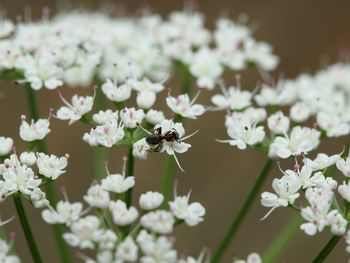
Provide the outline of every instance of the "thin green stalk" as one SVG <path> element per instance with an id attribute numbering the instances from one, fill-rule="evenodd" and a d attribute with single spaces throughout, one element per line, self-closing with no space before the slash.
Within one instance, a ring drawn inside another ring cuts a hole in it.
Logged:
<path id="1" fill-rule="evenodd" d="M 43 262 L 40 255 L 37 245 L 34 238 L 24 209 L 21 198 L 20 194 L 15 194 L 14 193 L 13 198 L 17 212 L 17 213 L 19 217 L 23 232 L 24 232 L 27 243 L 28 246 L 32 256 L 34 263 L 41 263 Z"/>
<path id="2" fill-rule="evenodd" d="M 134 172 L 134 159 L 133 152 L 132 154 L 133 149 L 132 145 L 128 147 L 127 167 L 126 173 L 126 177 L 128 177 L 133 176 Z M 125 201 L 127 205 L 127 207 L 130 207 L 132 203 L 132 189 L 134 188 L 131 188 L 126 192 L 125 197 Z"/>
<path id="3" fill-rule="evenodd" d="M 185 68 L 181 71 L 183 72 L 182 89 L 181 94 L 189 94 L 190 92 L 192 81 L 193 78 L 190 72 L 187 68 Z"/>
<path id="4" fill-rule="evenodd" d="M 165 208 L 167 204 L 170 199 L 170 196 L 172 191 L 172 187 L 174 179 L 176 166 L 176 163 L 173 156 L 169 155 L 168 154 L 166 161 L 164 173 L 162 181 L 161 190 L 162 195 L 163 193 L 164 198 L 163 205 L 162 203 L 162 208 Z"/>
<path id="5" fill-rule="evenodd" d="M 61 225 L 55 224 L 57 225 L 53 225 L 53 230 L 55 238 L 58 247 L 59 253 L 63 263 L 67 263 L 71 262 L 69 251 L 67 246 L 65 242 L 62 237 L 63 235 L 63 229 Z M 27 99 L 31 118 L 35 120 L 39 120 L 39 112 L 36 99 L 35 92 L 28 84 L 26 88 Z M 57 202 L 53 182 L 51 181 L 45 184 L 45 190 L 47 198 L 52 206 L 55 206 Z M 45 140 L 41 140 L 37 142 L 39 152 L 47 153 L 47 148 Z"/>
<path id="6" fill-rule="evenodd" d="M 249 193 L 238 212 L 234 218 L 231 224 L 224 237 L 215 251 L 211 260 L 211 263 L 215 263 L 219 262 L 236 233 L 241 224 L 242 224 L 247 213 L 253 204 L 254 201 L 258 195 L 261 188 L 271 169 L 273 165 L 273 159 L 267 159 L 258 177 Z"/>
<path id="7" fill-rule="evenodd" d="M 300 225 L 303 221 L 301 216 L 299 213 L 294 216 L 282 230 L 272 243 L 264 254 L 263 257 L 263 262 L 266 263 L 276 262 L 276 260 L 286 248 L 290 243 L 296 235 L 297 231 L 300 227 Z"/>
<path id="8" fill-rule="evenodd" d="M 103 179 L 105 176 L 105 171 L 104 164 L 105 162 L 108 158 L 108 153 L 106 148 L 104 147 L 93 147 L 93 173 L 96 179 L 99 180 Z M 95 103 L 96 112 L 97 111 L 104 109 L 106 105 L 106 98 L 102 92 L 101 89 L 97 89 L 94 103 Z"/>
<path id="9" fill-rule="evenodd" d="M 328 256 L 330 253 L 340 240 L 341 238 L 341 236 L 333 236 L 328 242 L 317 256 L 312 262 L 315 263 L 319 263 L 324 262 L 324 261 Z"/>

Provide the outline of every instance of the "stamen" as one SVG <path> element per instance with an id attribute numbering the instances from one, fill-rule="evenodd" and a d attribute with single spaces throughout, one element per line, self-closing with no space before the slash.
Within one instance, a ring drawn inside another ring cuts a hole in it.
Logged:
<path id="1" fill-rule="evenodd" d="M 126 165 L 128 158 L 127 157 L 123 157 L 123 166 L 122 173 L 123 177 L 125 177 L 126 171 Z"/>
<path id="2" fill-rule="evenodd" d="M 108 161 L 105 161 L 105 171 L 108 177 L 110 174 L 108 167 Z"/>
<path id="3" fill-rule="evenodd" d="M 146 129 L 139 123 L 135 124 L 142 130 L 149 135 L 153 134 Z"/>
<path id="4" fill-rule="evenodd" d="M 265 216 L 260 219 L 260 221 L 262 221 L 266 219 L 278 206 L 275 206 L 271 208 Z"/>
<path id="5" fill-rule="evenodd" d="M 4 226 L 5 225 L 14 219 L 14 217 L 12 217 L 4 221 L 1 220 L 1 217 L 0 220 L 0 226 Z"/>
<path id="6" fill-rule="evenodd" d="M 199 130 L 196 131 L 189 135 L 182 138 L 181 139 L 180 141 L 183 141 L 191 137 L 196 134 Z"/>
<path id="7" fill-rule="evenodd" d="M 182 172 L 186 172 L 185 171 L 181 166 L 179 162 L 175 153 L 173 153 L 173 156 L 178 166 Z"/>

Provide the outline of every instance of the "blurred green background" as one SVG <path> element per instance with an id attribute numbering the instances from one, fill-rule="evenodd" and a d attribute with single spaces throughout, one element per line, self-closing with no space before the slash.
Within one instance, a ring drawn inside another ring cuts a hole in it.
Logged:
<path id="1" fill-rule="evenodd" d="M 350 41 L 350 1 L 343 0 L 329 1 L 323 0 L 265 1 L 241 1 L 217 0 L 215 1 L 197 1 L 198 9 L 206 15 L 208 27 L 213 27 L 215 20 L 222 15 L 235 19 L 242 13 L 248 14 L 256 29 L 255 37 L 271 44 L 281 60 L 278 70 L 274 73 L 275 77 L 282 76 L 292 78 L 303 72 L 313 72 L 323 65 L 349 53 Z M 182 226 L 176 229 L 176 246 L 180 251 L 197 256 L 204 245 L 213 249 L 217 245 L 255 179 L 264 161 L 264 154 L 250 150 L 242 151 L 224 144 L 215 143 L 215 138 L 226 138 L 223 112 L 210 112 L 196 120 L 186 122 L 186 130 L 190 132 L 198 129 L 201 131 L 188 141 L 193 145 L 190 151 L 180 156 L 180 161 L 187 172 L 183 174 L 177 172 L 180 193 L 186 193 L 192 188 L 191 200 L 203 203 L 207 210 L 205 222 L 194 228 Z M 93 179 L 91 159 L 91 148 L 80 139 L 89 128 L 79 123 L 69 126 L 64 121 L 52 120 L 52 133 L 48 137 L 49 152 L 57 155 L 69 153 L 70 157 L 67 173 L 58 180 L 57 186 L 65 185 L 71 201 L 80 200 Z M 270 243 L 292 216 L 294 212 L 287 209 L 278 209 L 265 221 L 259 220 L 268 211 L 260 205 L 258 197 L 256 204 L 249 214 L 222 262 L 231 262 L 234 255 L 243 258 L 252 251 L 263 253 Z M 24 144 L 19 140 L 18 133 L 20 115 L 28 113 L 24 89 L 11 83 L 1 82 L 0 117 L 0 136 L 12 136 L 16 142 L 17 152 L 23 150 Z M 72 7 L 79 7 L 95 11 L 106 5 L 126 14 L 133 14 L 145 6 L 156 12 L 166 16 L 171 11 L 183 9 L 183 1 L 160 0 L 156 1 L 104 1 L 83 0 L 71 1 Z M 327 231 L 315 237 L 309 237 L 300 232 L 277 262 L 310 262 L 331 236 Z M 137 161 L 135 170 L 136 182 L 135 197 L 147 190 L 158 190 L 165 159 L 163 155 L 150 154 L 148 161 Z M 42 221 L 39 210 L 31 209 L 27 209 L 45 262 L 58 262 L 50 227 Z M 56 1 L 33 0 L 1 0 L 0 5 L 8 11 L 8 16 L 12 18 L 19 14 L 23 14 L 23 8 L 28 5 L 32 8 L 34 17 L 40 16 L 42 7 L 50 6 L 54 14 L 56 10 Z M 15 246 L 23 262 L 32 262 L 19 223 L 17 219 L 5 227 L 9 232 L 16 231 Z M 56 93 L 43 90 L 38 93 L 40 104 L 41 116 L 47 116 L 50 108 L 56 109 L 62 104 Z M 337 140 L 325 141 L 319 149 L 330 154 L 339 152 L 350 138 L 344 138 Z M 122 171 L 122 157 L 126 154 L 123 149 L 113 149 L 110 154 L 110 170 L 114 172 Z M 343 239 L 325 262 L 346 262 L 348 256 L 345 251 L 345 245 Z M 243 89 L 254 89 L 259 76 L 255 70 L 249 70 L 242 75 Z M 2 218 L 7 218 L 16 214 L 10 199 L 1 205 L 0 212 Z M 64 88 L 63 93 L 68 99 L 73 93 L 91 94 L 91 90 L 72 89 Z M 263 190 L 270 190 L 272 178 L 281 176 L 275 168 Z M 199 101 L 203 103 L 209 104 L 212 93 L 204 92 Z M 179 80 L 175 78 L 171 84 L 174 90 L 179 90 Z M 234 72 L 225 76 L 229 83 L 233 83 Z M 288 164 L 283 162 L 282 166 L 287 168 Z M 158 98 L 158 105 L 164 103 Z"/>

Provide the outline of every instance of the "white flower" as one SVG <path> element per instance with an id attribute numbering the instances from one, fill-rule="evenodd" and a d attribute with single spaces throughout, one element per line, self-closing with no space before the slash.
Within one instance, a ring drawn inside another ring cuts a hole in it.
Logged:
<path id="1" fill-rule="evenodd" d="M 157 237 L 154 235 L 150 234 L 145 230 L 141 230 L 136 239 L 138 244 L 139 244 L 140 248 L 145 255 L 140 259 L 141 263 L 154 262 L 159 262 L 176 263 L 177 255 L 176 250 L 173 249 L 173 245 L 170 239 L 164 236 Z"/>
<path id="2" fill-rule="evenodd" d="M 130 206 L 132 207 L 127 208 L 126 203 L 120 200 L 116 200 L 118 201 L 111 201 L 109 205 L 109 208 L 112 214 L 114 223 L 121 226 L 129 225 L 133 223 L 137 218 L 138 216 L 138 212 L 135 207 Z"/>
<path id="3" fill-rule="evenodd" d="M 308 159 L 310 158 L 305 158 L 303 161 L 306 165 L 310 167 L 313 171 L 323 170 L 330 166 L 334 165 L 335 163 L 341 159 L 341 154 L 337 154 L 330 156 L 327 155 L 323 153 L 318 153 L 316 158 L 314 160 Z"/>
<path id="4" fill-rule="evenodd" d="M 11 20 L 7 19 L 3 19 L 3 16 L 0 21 L 0 39 L 5 38 L 11 35 L 15 29 L 15 25 L 14 24 Z"/>
<path id="5" fill-rule="evenodd" d="M 161 234 L 170 234 L 173 230 L 173 226 L 175 222 L 175 220 L 171 212 L 160 210 L 156 210 L 158 211 L 150 212 L 142 216 L 140 222 L 142 226 L 151 231 Z"/>
<path id="6" fill-rule="evenodd" d="M 5 240 L 0 239 L 0 258 L 2 263 L 20 263 L 21 261 L 18 256 L 10 254 L 13 243 L 13 241 L 8 244 Z"/>
<path id="7" fill-rule="evenodd" d="M 68 226 L 72 225 L 71 224 L 79 219 L 82 212 L 82 207 L 83 209 L 82 203 L 79 202 L 71 203 L 67 201 L 59 201 L 56 207 L 56 211 L 52 208 L 47 209 L 42 212 L 42 216 L 44 220 L 45 221 L 49 224 L 64 224 Z"/>
<path id="8" fill-rule="evenodd" d="M 333 112 L 329 113 L 330 112 L 321 111 L 319 112 L 318 112 L 316 116 L 317 120 L 317 123 L 321 129 L 325 130 L 328 137 L 338 137 L 342 136 L 347 135 L 350 133 L 350 124 L 346 122 L 343 121 L 338 115 Z"/>
<path id="9" fill-rule="evenodd" d="M 222 88 L 224 93 L 223 95 L 219 94 L 215 95 L 211 98 L 212 103 L 218 107 L 220 109 L 241 110 L 250 106 L 251 105 L 252 93 L 248 91 L 242 90 L 240 88 L 240 84 L 238 84 L 238 88 L 234 87 L 229 87 L 227 91 L 223 86 Z"/>
<path id="10" fill-rule="evenodd" d="M 154 104 L 156 100 L 156 94 L 150 91 L 142 91 L 137 94 L 136 100 L 138 107 L 142 108 L 143 109 L 147 109 L 151 108 Z"/>
<path id="11" fill-rule="evenodd" d="M 147 155 L 149 151 L 151 148 L 149 144 L 147 143 L 145 138 L 142 139 L 138 141 L 133 144 L 133 152 L 132 152 L 134 157 L 139 159 L 143 159 L 143 160 L 147 159 Z"/>
<path id="12" fill-rule="evenodd" d="M 331 233 L 335 235 L 342 235 L 346 233 L 347 227 L 348 222 L 347 221 L 338 210 L 332 210 L 332 211 L 328 213 L 326 219 L 327 217 L 328 224 L 330 225 L 331 229 Z"/>
<path id="13" fill-rule="evenodd" d="M 97 146 L 99 145 L 110 148 L 115 144 L 123 139 L 125 135 L 124 129 L 124 125 L 120 124 L 119 124 L 115 121 L 108 121 L 107 123 L 94 127 L 90 130 L 90 133 L 85 133 L 83 137 L 83 140 L 87 142 L 89 145 L 93 146 Z"/>
<path id="14" fill-rule="evenodd" d="M 306 234 L 311 235 L 315 235 L 317 231 L 321 232 L 329 223 L 327 219 L 327 215 L 331 205 L 333 197 L 333 192 L 327 189 L 323 188 L 308 188 L 306 191 L 305 196 L 308 201 L 311 205 L 302 209 L 301 214 L 304 219 L 309 222 L 301 225 L 300 227 Z"/>
<path id="15" fill-rule="evenodd" d="M 218 55 L 207 47 L 201 47 L 194 55 L 190 62 L 190 70 L 191 74 L 197 77 L 197 84 L 199 87 L 206 88 L 210 90 L 214 89 L 215 82 L 221 75 L 223 71 L 223 68 L 219 60 Z"/>
<path id="16" fill-rule="evenodd" d="M 233 263 L 261 263 L 263 262 L 259 254 L 254 252 L 250 254 L 249 254 L 247 258 L 247 260 L 243 260 L 239 259 L 234 260 Z"/>
<path id="17" fill-rule="evenodd" d="M 109 192 L 118 193 L 123 193 L 134 186 L 135 184 L 135 179 L 133 176 L 125 177 L 125 163 L 124 165 L 122 174 L 112 174 L 111 175 L 106 165 L 106 169 L 107 177 L 103 179 L 102 178 L 101 184 L 103 189 Z"/>
<path id="18" fill-rule="evenodd" d="M 32 191 L 36 188 L 41 184 L 42 180 L 35 177 L 33 170 L 25 165 L 21 165 L 16 155 L 11 155 L 10 159 L 5 160 L 0 169 L 4 182 L 2 188 L 10 193 L 9 194 L 19 191 L 24 194 L 30 195 Z"/>
<path id="19" fill-rule="evenodd" d="M 347 183 L 344 181 L 342 185 L 339 185 L 338 190 L 338 191 L 342 198 L 349 202 L 350 202 L 350 184 L 349 182 Z"/>
<path id="20" fill-rule="evenodd" d="M 62 169 L 67 168 L 69 155 L 67 153 L 66 155 L 62 157 L 58 157 L 54 155 L 50 155 L 50 156 L 43 153 L 38 153 L 37 156 L 37 161 L 36 163 L 40 174 L 45 176 L 45 177 L 53 179 L 51 180 L 55 180 L 61 175 L 66 171 Z"/>
<path id="21" fill-rule="evenodd" d="M 182 196 L 182 197 L 177 196 L 173 201 L 169 202 L 169 205 L 172 212 L 177 218 L 185 221 L 188 226 L 194 226 L 203 221 L 203 217 L 205 214 L 205 209 L 200 203 L 196 202 L 189 204 L 188 204 L 190 193 L 186 196 Z"/>
<path id="22" fill-rule="evenodd" d="M 162 84 L 158 83 L 154 83 L 149 80 L 149 79 L 145 78 L 142 80 L 131 80 L 130 83 L 131 87 L 138 92 L 136 100 L 138 106 L 144 109 L 148 109 L 152 107 L 156 99 L 156 93 L 160 92 L 160 91 L 164 90 L 164 86 Z"/>
<path id="23" fill-rule="evenodd" d="M 108 192 L 104 190 L 102 186 L 98 184 L 95 184 L 91 185 L 87 192 L 87 193 L 84 197 L 84 199 L 90 206 L 100 208 L 104 208 L 108 207 L 110 200 L 109 194 Z"/>
<path id="24" fill-rule="evenodd" d="M 250 118 L 246 113 L 236 112 L 229 116 L 226 116 L 226 120 L 227 132 L 231 139 L 227 140 L 218 140 L 219 142 L 223 142 L 228 143 L 232 146 L 237 146 L 241 150 L 247 149 L 247 145 L 252 146 L 261 143 L 264 139 L 265 135 L 264 126 L 257 126 L 257 123 Z"/>
<path id="25" fill-rule="evenodd" d="M 245 60 L 249 63 L 254 63 L 260 68 L 264 70 L 270 71 L 276 68 L 277 64 L 278 66 L 279 59 L 278 57 L 272 54 L 272 49 L 270 45 L 264 42 L 257 42 L 253 39 L 252 38 L 248 38 L 243 42 L 244 46 L 244 52 Z"/>
<path id="26" fill-rule="evenodd" d="M 4 156 L 10 153 L 12 149 L 13 145 L 13 139 L 9 138 L 10 137 L 4 138 L 6 137 L 0 137 L 0 156 Z"/>
<path id="27" fill-rule="evenodd" d="M 34 59 L 30 62 L 24 68 L 24 73 L 26 81 L 30 83 L 31 88 L 35 90 L 40 90 L 44 85 L 48 89 L 52 90 L 58 87 L 63 85 L 62 76 L 62 69 L 56 65 L 47 61 L 43 57 L 38 59 Z"/>
<path id="28" fill-rule="evenodd" d="M 50 124 L 48 119 L 40 119 L 36 121 L 32 120 L 30 124 L 26 121 L 26 117 L 22 114 L 22 121 L 20 127 L 20 136 L 23 141 L 30 142 L 37 140 L 41 140 L 44 139 L 47 134 L 51 131 L 49 127 Z"/>
<path id="29" fill-rule="evenodd" d="M 39 188 L 35 188 L 30 195 L 31 200 L 35 208 L 39 208 L 46 207 L 49 205 L 49 201 L 46 198 L 46 194 Z"/>
<path id="30" fill-rule="evenodd" d="M 97 240 L 99 244 L 99 248 L 102 249 L 112 250 L 116 246 L 117 236 L 112 230 L 108 229 L 106 230 L 104 230 L 100 231 L 99 236 L 98 234 Z"/>
<path id="31" fill-rule="evenodd" d="M 158 111 L 151 109 L 146 113 L 145 119 L 146 117 L 146 121 L 153 125 L 159 124 L 160 123 L 165 119 L 164 114 L 162 111 Z"/>
<path id="32" fill-rule="evenodd" d="M 309 118 L 312 113 L 309 107 L 303 102 L 296 102 L 290 109 L 290 116 L 293 121 L 300 123 L 305 121 Z"/>
<path id="33" fill-rule="evenodd" d="M 94 96 L 86 96 L 86 97 L 75 95 L 72 98 L 70 103 L 64 99 L 64 97 L 60 94 L 59 94 L 61 99 L 64 103 L 67 106 L 63 106 L 59 108 L 56 114 L 56 117 L 61 120 L 69 120 L 69 125 L 70 125 L 79 120 L 83 117 L 82 116 L 91 111 L 93 106 L 95 95 L 94 93 Z"/>
<path id="34" fill-rule="evenodd" d="M 259 94 L 255 95 L 255 97 L 254 97 L 256 101 L 259 106 L 278 105 L 286 105 L 290 104 L 295 100 L 296 94 L 295 87 L 291 85 L 288 85 L 288 82 L 284 81 L 278 81 L 277 85 L 273 86 L 268 85 L 263 83 L 259 93 Z"/>
<path id="35" fill-rule="evenodd" d="M 140 196 L 139 203 L 140 207 L 144 210 L 152 210 L 157 208 L 162 204 L 164 200 L 164 196 L 161 193 L 157 192 L 148 191 Z"/>
<path id="36" fill-rule="evenodd" d="M 287 175 L 295 176 L 299 177 L 299 179 L 303 189 L 316 186 L 320 187 L 323 183 L 325 181 L 325 177 L 322 172 L 317 172 L 313 175 L 313 170 L 308 165 L 304 165 L 300 171 L 299 169 L 296 171 L 288 170 L 284 173 Z"/>
<path id="37" fill-rule="evenodd" d="M 94 241 L 95 241 L 99 232 L 100 223 L 99 219 L 95 216 L 88 216 L 81 218 L 70 226 L 71 233 L 67 233 L 63 234 L 63 237 L 68 244 L 73 247 L 78 247 L 81 249 L 94 249 L 95 247 Z"/>
<path id="38" fill-rule="evenodd" d="M 250 107 L 246 109 L 245 108 L 244 113 L 254 122 L 259 123 L 263 122 L 266 118 L 267 117 L 267 113 L 265 109 L 263 108 L 258 108 Z"/>
<path id="39" fill-rule="evenodd" d="M 166 98 L 166 102 L 169 108 L 175 113 L 187 118 L 195 119 L 199 116 L 203 114 L 205 110 L 204 106 L 199 104 L 194 104 L 199 95 L 200 91 L 199 90 L 197 94 L 191 102 L 188 94 L 182 94 L 177 97 L 171 97 L 169 93 L 168 97 Z"/>
<path id="40" fill-rule="evenodd" d="M 131 86 L 126 83 L 118 87 L 117 84 L 116 76 L 115 75 L 113 83 L 110 79 L 107 79 L 103 85 L 101 86 L 102 91 L 109 100 L 116 102 L 121 102 L 127 100 L 131 95 Z"/>
<path id="41" fill-rule="evenodd" d="M 104 111 L 101 110 L 97 113 L 93 114 L 92 119 L 96 124 L 101 125 L 105 124 L 111 121 L 114 122 L 112 121 L 118 122 L 119 116 L 119 112 L 117 111 L 113 112 L 113 111 L 109 109 Z"/>
<path id="42" fill-rule="evenodd" d="M 35 153 L 33 152 L 25 152 L 21 153 L 19 158 L 20 158 L 21 163 L 26 165 L 29 166 L 33 166 L 36 162 L 37 159 Z"/>
<path id="43" fill-rule="evenodd" d="M 268 128 L 273 132 L 277 134 L 284 134 L 288 132 L 289 128 L 290 122 L 289 118 L 284 115 L 283 112 L 279 111 L 268 117 L 267 121 L 268 123 Z"/>
<path id="44" fill-rule="evenodd" d="M 306 154 L 310 151 L 314 149 L 319 145 L 320 139 L 320 132 L 314 129 L 303 127 L 298 126 L 293 128 L 291 132 L 290 136 L 285 135 L 285 137 L 277 136 L 271 145 L 270 144 L 269 156 L 273 157 L 277 156 L 283 159 L 285 159 L 293 155 L 294 156 L 302 154 Z"/>
<path id="45" fill-rule="evenodd" d="M 272 207 L 270 211 L 265 215 L 264 220 L 275 208 L 282 207 L 280 206 L 286 207 L 290 204 L 294 204 L 295 200 L 301 195 L 297 192 L 301 189 L 301 184 L 299 179 L 297 175 L 293 173 L 284 175 L 281 179 L 275 178 L 272 183 L 272 187 L 276 194 L 268 192 L 261 193 L 261 204 L 266 207 Z"/>
<path id="46" fill-rule="evenodd" d="M 145 115 L 142 109 L 136 110 L 136 109 L 132 107 L 133 108 L 124 108 L 124 109 L 120 111 L 120 116 L 122 121 L 127 128 L 135 129 L 142 121 L 144 119 Z"/>
<path id="47" fill-rule="evenodd" d="M 116 252 L 116 258 L 121 260 L 123 261 L 132 262 L 136 262 L 137 260 L 138 254 L 138 250 L 137 246 L 132 238 L 133 237 L 128 236 L 123 242 L 118 245 Z"/>
<path id="48" fill-rule="evenodd" d="M 349 156 L 344 160 L 345 159 L 341 159 L 336 162 L 336 166 L 338 169 L 339 170 L 345 175 L 343 176 L 350 177 L 350 156 Z"/>

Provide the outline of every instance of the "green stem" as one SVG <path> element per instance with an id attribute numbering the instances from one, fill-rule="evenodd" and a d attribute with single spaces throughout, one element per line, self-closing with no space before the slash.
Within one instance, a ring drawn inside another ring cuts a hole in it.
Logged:
<path id="1" fill-rule="evenodd" d="M 320 263 L 324 261 L 328 256 L 333 249 L 337 244 L 341 238 L 341 236 L 333 236 L 328 242 L 317 256 L 312 262 L 315 263 Z"/>
<path id="2" fill-rule="evenodd" d="M 276 260 L 280 255 L 286 248 L 290 243 L 296 234 L 298 229 L 299 229 L 300 225 L 303 222 L 302 218 L 299 213 L 294 216 L 282 230 L 272 243 L 264 254 L 263 257 L 263 262 L 266 263 L 276 262 Z"/>
<path id="3" fill-rule="evenodd" d="M 104 164 L 105 162 L 108 158 L 108 153 L 106 148 L 104 147 L 93 147 L 93 173 L 96 179 L 99 180 L 103 179 L 105 176 L 105 171 Z M 106 105 L 106 99 L 104 95 L 101 90 L 102 89 L 97 89 L 94 103 L 95 103 L 96 112 L 97 111 L 104 109 Z"/>
<path id="4" fill-rule="evenodd" d="M 234 218 L 227 232 L 214 253 L 210 263 L 215 263 L 219 262 L 223 255 L 225 251 L 234 237 L 239 227 L 243 222 L 244 219 L 252 205 L 268 175 L 273 165 L 273 159 L 268 159 L 264 165 L 256 181 L 242 205 L 237 214 Z"/>
<path id="5" fill-rule="evenodd" d="M 58 248 L 59 252 L 62 262 L 67 263 L 71 262 L 69 251 L 67 246 L 62 237 L 63 235 L 63 229 L 61 225 L 55 224 L 57 225 L 53 225 L 53 230 L 55 238 Z M 26 91 L 28 104 L 31 118 L 35 120 L 39 120 L 39 112 L 36 99 L 35 92 L 28 83 L 26 87 Z M 54 186 L 52 181 L 45 184 L 45 190 L 47 198 L 52 206 L 56 206 L 57 200 L 55 194 Z M 39 152 L 47 153 L 47 148 L 45 140 L 38 140 L 37 143 Z"/>
<path id="6" fill-rule="evenodd" d="M 183 72 L 182 89 L 181 94 L 189 94 L 190 92 L 192 81 L 192 76 L 190 72 L 187 68 L 185 68 L 181 71 Z"/>
<path id="7" fill-rule="evenodd" d="M 17 213 L 19 217 L 23 232 L 24 232 L 26 240 L 32 256 L 34 263 L 41 263 L 43 262 L 40 255 L 38 248 L 32 233 L 23 205 L 20 194 L 15 194 L 14 193 L 13 198 L 17 212 Z"/>
<path id="8" fill-rule="evenodd" d="M 162 181 L 161 190 L 162 195 L 163 193 L 164 198 L 163 205 L 162 203 L 162 208 L 164 208 L 166 207 L 168 202 L 170 199 L 174 178 L 176 166 L 176 163 L 173 156 L 172 155 L 168 155 L 166 161 L 164 173 Z"/>
<path id="9" fill-rule="evenodd" d="M 132 154 L 133 149 L 132 145 L 128 147 L 127 167 L 126 176 L 127 177 L 133 176 L 134 172 L 134 159 L 133 152 Z M 125 197 L 125 201 L 127 205 L 127 207 L 130 207 L 132 203 L 132 189 L 134 188 L 131 188 L 126 192 Z"/>

